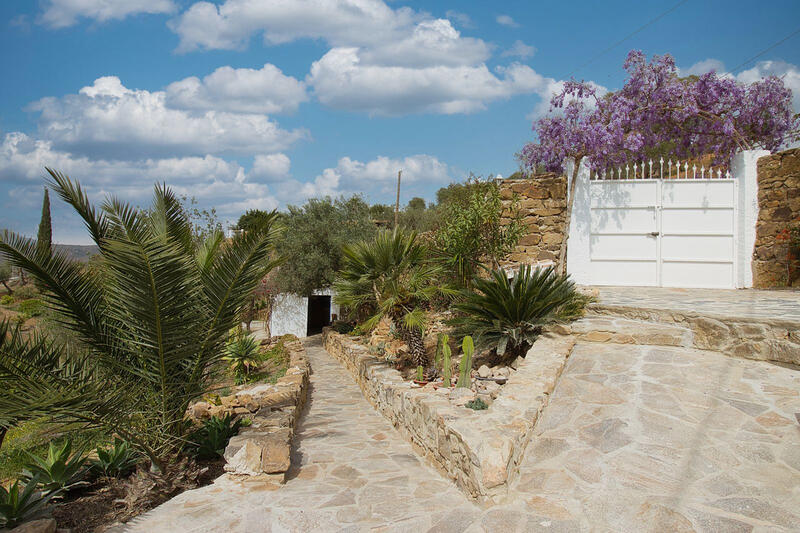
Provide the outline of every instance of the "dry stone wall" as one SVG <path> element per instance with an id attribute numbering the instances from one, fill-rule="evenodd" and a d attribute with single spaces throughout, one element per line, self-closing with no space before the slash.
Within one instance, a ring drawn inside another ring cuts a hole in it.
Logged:
<path id="1" fill-rule="evenodd" d="M 567 180 L 565 176 L 554 173 L 540 173 L 524 179 L 508 179 L 500 181 L 501 197 L 507 212 L 513 202 L 517 201 L 525 230 L 516 248 L 509 258 L 510 262 L 528 264 L 547 261 L 556 261 L 564 238 L 566 219 Z"/>
<path id="2" fill-rule="evenodd" d="M 442 388 L 433 392 L 412 386 L 399 372 L 372 354 L 353 338 L 328 329 L 323 333 L 325 350 L 351 371 L 368 401 L 410 440 L 439 469 L 454 480 L 463 491 L 474 498 L 497 501 L 503 498 L 518 469 L 524 451 L 533 435 L 533 428 L 552 391 L 575 342 L 573 337 L 541 336 L 487 411 L 478 411 L 453 405 L 447 396 L 457 394 L 459 390 Z"/>
<path id="3" fill-rule="evenodd" d="M 759 158 L 757 163 L 758 179 L 758 195 L 759 213 L 756 228 L 756 237 L 752 262 L 754 287 L 765 288 L 787 285 L 787 281 L 798 283 L 797 279 L 787 280 L 787 241 L 781 239 L 781 234 L 792 224 L 800 224 L 800 147 Z"/>

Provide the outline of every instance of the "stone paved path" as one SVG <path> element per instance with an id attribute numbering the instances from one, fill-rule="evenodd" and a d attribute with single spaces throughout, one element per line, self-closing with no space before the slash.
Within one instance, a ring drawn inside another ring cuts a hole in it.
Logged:
<path id="1" fill-rule="evenodd" d="M 299 463 L 284 486 L 255 483 L 243 484 L 222 480 L 210 486 L 184 493 L 134 521 L 126 531 L 161 532 L 247 532 L 369 531 L 376 530 L 425 532 L 433 527 L 435 531 L 463 531 L 482 511 L 448 481 L 416 455 L 411 446 L 364 398 L 348 371 L 324 351 L 319 338 L 310 338 L 305 343 L 312 370 L 310 407 L 301 420 L 295 439 L 299 443 L 293 463 Z"/>
<path id="2" fill-rule="evenodd" d="M 603 305 L 626 306 L 630 307 L 692 312 L 704 315 L 759 319 L 778 319 L 800 322 L 800 291 L 794 290 L 769 291 L 761 290 L 749 290 L 690 289 L 650 287 L 619 287 L 601 286 L 596 288 L 599 292 L 599 303 Z"/>
<path id="3" fill-rule="evenodd" d="M 410 445 L 364 399 L 349 373 L 322 350 L 319 339 L 308 339 L 307 350 L 313 370 L 310 408 L 298 427 L 297 467 L 285 486 L 225 481 L 183 494 L 136 520 L 127 531 L 170 532 L 372 531 L 447 532 L 599 531 L 638 532 L 800 531 L 800 427 L 794 417 L 800 410 L 800 372 L 778 366 L 689 349 L 607 344 L 578 344 L 536 429 L 537 434 L 522 463 L 508 503 L 485 509 L 470 501 L 415 454 Z"/>

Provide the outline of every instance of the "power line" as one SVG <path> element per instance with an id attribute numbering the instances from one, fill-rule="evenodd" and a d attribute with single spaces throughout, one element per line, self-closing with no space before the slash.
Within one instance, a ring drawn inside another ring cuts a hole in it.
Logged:
<path id="1" fill-rule="evenodd" d="M 730 73 L 733 74 L 737 71 L 742 67 L 746 65 L 765 54 L 789 39 L 800 32 L 800 28 L 799 28 L 782 39 L 763 50 L 731 70 Z"/>
<path id="2" fill-rule="evenodd" d="M 653 18 L 643 25 L 638 28 L 634 31 L 597 54 L 591 58 L 586 62 L 568 74 L 565 79 L 572 77 L 572 75 L 590 64 L 603 55 L 656 22 L 688 1 L 689 0 L 681 0 L 670 8 Z"/>

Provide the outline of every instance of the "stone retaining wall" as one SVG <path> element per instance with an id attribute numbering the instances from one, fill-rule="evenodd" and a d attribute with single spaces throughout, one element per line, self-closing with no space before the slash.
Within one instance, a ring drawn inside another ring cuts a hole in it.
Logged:
<path id="1" fill-rule="evenodd" d="M 554 387 L 575 341 L 569 337 L 543 336 L 539 339 L 488 410 L 480 411 L 454 406 L 448 399 L 450 390 L 443 388 L 433 392 L 412 387 L 411 383 L 404 380 L 399 372 L 373 355 L 353 338 L 327 329 L 323 335 L 325 350 L 351 371 L 368 401 L 410 440 L 440 470 L 454 480 L 463 491 L 474 498 L 497 501 L 505 497 L 509 485 L 516 473 L 523 453 L 533 433 L 533 428 Z"/>
<path id="2" fill-rule="evenodd" d="M 283 482 L 291 460 L 291 446 L 295 428 L 301 412 L 307 398 L 310 368 L 303 345 L 299 340 L 284 344 L 289 353 L 289 367 L 283 377 L 279 378 L 275 384 L 260 384 L 246 388 L 236 393 L 235 398 L 244 409 L 253 410 L 251 426 L 240 429 L 240 433 L 231 439 L 224 453 L 226 462 L 225 471 L 235 475 L 260 476 L 265 475 Z"/>
<path id="3" fill-rule="evenodd" d="M 789 228 L 790 224 L 800 224 L 800 147 L 759 158 L 757 163 L 758 175 L 758 195 L 759 213 L 756 228 L 756 238 L 752 260 L 753 280 L 755 288 L 764 288 L 787 285 L 798 281 L 798 275 L 795 271 L 792 280 L 788 280 L 787 263 L 788 242 L 781 238 L 782 233 Z"/>
<path id="4" fill-rule="evenodd" d="M 525 231 L 514 252 L 510 255 L 509 260 L 514 263 L 530 264 L 542 261 L 556 261 L 564 238 L 567 185 L 566 176 L 553 173 L 541 173 L 525 179 L 511 179 L 501 180 L 499 184 L 504 206 L 507 210 L 513 201 L 517 199 Z"/>

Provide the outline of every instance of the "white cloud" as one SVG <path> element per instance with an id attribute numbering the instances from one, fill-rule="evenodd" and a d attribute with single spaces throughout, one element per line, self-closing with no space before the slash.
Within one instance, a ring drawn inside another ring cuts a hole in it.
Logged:
<path id="1" fill-rule="evenodd" d="M 145 157 L 179 156 L 230 153 L 266 153 L 284 150 L 296 141 L 308 135 L 304 130 L 285 131 L 264 115 L 210 111 L 194 113 L 167 107 L 165 91 L 128 90 L 114 75 L 97 79 L 92 86 L 84 87 L 78 94 L 55 98 L 43 98 L 29 107 L 39 113 L 39 137 L 51 141 L 56 148 L 78 154 L 110 159 L 133 159 Z"/>
<path id="2" fill-rule="evenodd" d="M 461 27 L 465 29 L 470 29 L 474 27 L 474 24 L 470 16 L 465 13 L 452 10 L 448 10 L 445 14 L 446 17 L 454 21 Z"/>
<path id="3" fill-rule="evenodd" d="M 247 208 L 273 209 L 280 204 L 269 188 L 255 176 L 249 176 L 240 164 L 210 155 L 199 157 L 171 157 L 160 159 L 149 158 L 129 161 L 117 161 L 77 156 L 55 149 L 52 142 L 34 139 L 23 133 L 15 132 L 5 135 L 0 146 L 0 180 L 10 186 L 5 204 L 0 211 L 11 212 L 15 209 L 32 209 L 41 201 L 41 190 L 46 166 L 52 167 L 79 181 L 94 202 L 112 193 L 126 201 L 141 205 L 149 201 L 154 183 L 164 181 L 178 194 L 196 198 L 200 207 L 215 207 L 222 218 L 232 221 Z M 62 234 L 61 238 L 73 242 L 82 235 L 77 224 L 72 226 L 67 237 Z M 282 154 L 273 154 L 287 159 Z"/>
<path id="4" fill-rule="evenodd" d="M 79 18 L 86 18 L 93 19 L 99 22 L 104 22 L 115 19 L 123 19 L 129 16 L 141 13 L 155 14 L 162 13 L 172 13 L 175 9 L 175 4 L 170 0 L 47 0 L 44 11 L 40 18 L 40 22 L 53 28 L 62 28 L 76 24 Z"/>
<path id="5" fill-rule="evenodd" d="M 509 27 L 516 28 L 520 26 L 512 17 L 508 15 L 503 14 L 496 17 L 496 22 L 501 25 Z"/>
<path id="6" fill-rule="evenodd" d="M 391 9 L 381 0 L 275 0 L 267 2 L 255 2 L 251 0 L 227 0 L 219 5 L 203 1 L 194 4 L 176 19 L 170 22 L 170 26 L 180 37 L 179 51 L 185 52 L 200 48 L 211 49 L 236 49 L 245 45 L 254 33 L 262 32 L 265 42 L 273 44 L 284 43 L 303 38 L 322 39 L 334 45 L 365 45 L 393 39 L 397 32 L 408 27 L 420 17 L 408 8 Z"/>
<path id="7" fill-rule="evenodd" d="M 253 165 L 248 175 L 252 177 L 269 181 L 275 181 L 288 178 L 290 174 L 291 161 L 289 157 L 282 153 L 274 154 L 259 154 L 254 157 Z"/>
<path id="8" fill-rule="evenodd" d="M 713 70 L 719 74 L 723 74 L 726 72 L 724 63 L 716 59 L 710 58 L 696 63 L 684 71 L 679 68 L 679 73 L 681 76 L 696 75 L 700 75 Z"/>
<path id="9" fill-rule="evenodd" d="M 519 57 L 525 59 L 532 57 L 536 51 L 535 47 L 527 45 L 521 40 L 516 40 L 510 48 L 502 52 L 501 56 L 506 57 Z"/>
<path id="10" fill-rule="evenodd" d="M 191 77 L 170 84 L 166 89 L 166 103 L 169 107 L 181 109 L 229 111 L 239 113 L 268 113 L 293 112 L 307 97 L 304 84 L 293 77 L 284 75 L 282 71 L 274 65 L 267 63 L 260 69 L 239 68 L 235 69 L 229 66 L 220 67 L 202 79 Z"/>
<path id="11" fill-rule="evenodd" d="M 422 68 L 370 65 L 363 64 L 357 48 L 334 48 L 317 61 L 313 63 L 307 81 L 314 89 L 315 94 L 321 102 L 332 107 L 381 115 L 428 112 L 447 114 L 466 113 L 484 109 L 489 101 L 535 91 L 544 79 L 529 67 L 517 64 L 501 69 L 502 78 L 495 77 L 484 64 L 473 66 L 434 66 Z"/>

